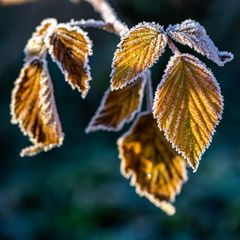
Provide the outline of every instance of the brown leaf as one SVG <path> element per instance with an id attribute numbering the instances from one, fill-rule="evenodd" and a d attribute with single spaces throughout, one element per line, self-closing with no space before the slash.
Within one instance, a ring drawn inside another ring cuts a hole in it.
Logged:
<path id="1" fill-rule="evenodd" d="M 92 53 L 92 44 L 86 33 L 78 27 L 73 27 L 66 24 L 59 24 L 53 33 L 48 36 L 46 43 L 49 49 L 51 55 L 54 61 L 56 61 L 61 70 L 64 74 L 67 82 L 70 84 L 73 89 L 77 88 L 82 93 L 82 97 L 86 96 L 89 89 L 89 82 L 91 78 L 89 70 L 90 70 L 88 63 L 88 58 Z"/>
<path id="2" fill-rule="evenodd" d="M 187 180 L 186 165 L 185 160 L 177 154 L 170 144 L 166 140 L 162 131 L 160 131 L 151 113 L 144 113 L 138 118 L 130 131 L 118 140 L 118 145 L 121 161 L 121 173 L 127 178 L 131 178 L 131 184 L 136 186 L 136 190 L 139 195 L 147 197 L 150 201 L 170 215 L 175 214 L 175 207 L 170 203 L 174 201 L 176 194 L 180 192 L 182 184 Z"/>
<path id="3" fill-rule="evenodd" d="M 28 41 L 26 45 L 24 50 L 25 54 L 25 60 L 27 61 L 34 57 L 45 57 L 46 53 L 46 46 L 44 42 L 44 39 L 48 33 L 54 29 L 56 27 L 57 23 L 56 19 L 52 18 L 47 19 L 43 20 L 32 35 L 32 36 Z"/>
<path id="4" fill-rule="evenodd" d="M 221 118 L 223 107 L 223 101 L 218 83 L 210 70 L 197 58 L 189 54 L 174 55 L 169 62 L 162 80 L 157 89 L 154 102 L 154 115 L 158 122 L 160 129 L 164 131 L 167 138 L 182 156 L 187 159 L 192 168 L 196 171 L 202 154 L 210 144 L 216 126 Z"/>
<path id="5" fill-rule="evenodd" d="M 0 0 L 0 5 L 9 6 L 13 6 L 23 4 L 36 2 L 39 0 Z"/>
<path id="6" fill-rule="evenodd" d="M 112 91 L 109 88 L 106 92 L 98 109 L 86 130 L 88 132 L 99 130 L 118 131 L 122 128 L 125 123 L 129 122 L 133 119 L 137 112 L 139 112 L 141 108 L 144 93 L 144 89 L 146 81 L 145 76 L 141 76 L 134 82 L 129 85 L 123 89 Z"/>
<path id="7" fill-rule="evenodd" d="M 21 156 L 30 156 L 42 151 L 46 151 L 56 146 L 60 146 L 62 144 L 64 136 L 61 129 L 61 124 L 58 115 L 55 103 L 53 89 L 51 81 L 45 61 L 34 57 L 30 62 L 26 63 L 21 72 L 19 77 L 15 83 L 15 87 L 12 94 L 11 107 L 12 121 L 13 125 L 18 123 L 23 133 L 29 137 L 33 145 L 22 150 Z"/>
<path id="8" fill-rule="evenodd" d="M 154 64 L 162 54 L 164 50 L 167 43 L 167 38 L 163 30 L 162 26 L 154 23 L 141 23 L 130 29 L 123 37 L 120 42 L 114 56 L 112 67 L 113 69 L 111 75 L 111 86 L 112 90 L 117 90 L 122 88 L 137 79 L 139 75 L 140 75 Z"/>

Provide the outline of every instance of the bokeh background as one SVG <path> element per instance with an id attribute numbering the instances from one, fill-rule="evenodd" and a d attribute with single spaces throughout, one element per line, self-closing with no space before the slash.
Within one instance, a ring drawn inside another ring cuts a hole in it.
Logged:
<path id="1" fill-rule="evenodd" d="M 80 239 L 95 240 L 146 240 L 165 239 L 180 240 L 203 239 L 240 239 L 240 107 L 240 58 L 240 0 L 112 0 L 111 3 L 121 17 L 130 27 L 142 21 L 155 21 L 163 25 L 178 23 L 189 18 L 195 19 L 204 25 L 217 46 L 222 50 L 232 51 L 235 55 L 234 61 L 221 68 L 215 65 L 197 54 L 213 71 L 221 87 L 225 100 L 225 108 L 223 119 L 218 127 L 211 146 L 203 156 L 198 172 L 194 174 L 189 168 L 189 180 L 184 186 L 176 202 L 177 214 L 172 217 L 167 216 L 144 198 L 140 198 L 135 192 L 134 188 L 129 186 L 129 182 L 121 176 L 119 169 L 120 163 L 116 146 L 116 139 L 131 126 L 127 125 L 121 133 L 98 132 L 86 135 L 84 130 L 95 111 L 105 90 L 109 85 L 109 76 L 112 57 L 119 39 L 108 33 L 90 29 L 89 34 L 94 43 L 94 54 L 90 60 L 92 71 L 91 91 L 84 101 L 79 93 L 71 90 L 57 67 L 49 59 L 49 66 L 54 85 L 57 104 L 65 135 L 64 145 L 47 153 L 43 153 L 31 158 L 19 158 L 19 151 L 29 144 L 27 138 L 22 135 L 18 127 L 10 125 L 9 103 L 13 84 L 23 63 L 23 48 L 35 27 L 45 17 L 55 17 L 62 23 L 74 19 L 99 17 L 86 2 L 76 6 L 65 0 L 43 0 L 37 3 L 8 7 L 0 6 L 0 169 L 0 240 L 76 240 Z M 154 87 L 159 81 L 171 52 L 168 50 L 153 69 Z M 193 52 L 187 48 L 179 47 L 183 51 Z"/>

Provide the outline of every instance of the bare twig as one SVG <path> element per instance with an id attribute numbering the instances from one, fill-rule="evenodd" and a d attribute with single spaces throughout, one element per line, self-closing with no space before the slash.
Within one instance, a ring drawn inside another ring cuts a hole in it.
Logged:
<path id="1" fill-rule="evenodd" d="M 89 28 L 89 27 L 101 29 L 111 33 L 115 33 L 115 34 L 119 35 L 119 34 L 114 28 L 112 23 L 108 23 L 104 21 L 100 20 L 90 19 L 86 20 L 82 19 L 83 20 L 76 21 L 72 20 L 69 24 L 72 26 L 77 26 L 83 28 Z"/>
<path id="2" fill-rule="evenodd" d="M 146 97 L 147 107 L 147 111 L 152 112 L 153 102 L 153 93 L 152 86 L 151 71 L 149 70 L 147 70 L 145 74 L 146 78 L 147 78 L 146 87 Z"/>
<path id="3" fill-rule="evenodd" d="M 173 54 L 181 54 L 177 47 L 176 46 L 168 36 L 168 45 L 171 50 Z"/>
<path id="4" fill-rule="evenodd" d="M 122 22 L 118 19 L 116 14 L 115 12 L 110 5 L 106 0 L 84 0 L 87 2 L 92 5 L 92 6 L 95 10 L 97 12 L 100 14 L 102 19 L 107 23 L 108 23 L 112 24 L 113 28 L 120 36 L 124 34 L 124 33 L 128 31 L 128 27 Z"/>

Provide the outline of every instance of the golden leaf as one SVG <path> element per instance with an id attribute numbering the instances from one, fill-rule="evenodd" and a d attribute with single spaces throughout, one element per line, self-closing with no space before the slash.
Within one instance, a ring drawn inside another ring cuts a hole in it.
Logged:
<path id="1" fill-rule="evenodd" d="M 19 78 L 15 81 L 15 87 L 12 94 L 11 106 L 12 124 L 19 124 L 19 125 L 23 133 L 28 136 L 33 144 L 33 146 L 23 149 L 20 155 L 23 156 L 30 156 L 42 151 L 46 151 L 56 146 L 60 146 L 62 144 L 64 136 L 61 129 L 61 124 L 58 115 L 55 103 L 53 89 L 50 77 L 47 68 L 45 60 L 35 58 L 26 64 L 21 71 Z"/>
<path id="2" fill-rule="evenodd" d="M 89 82 L 91 78 L 89 70 L 90 70 L 88 63 L 88 58 L 92 53 L 92 44 L 86 33 L 78 27 L 72 27 L 66 24 L 59 24 L 53 33 L 48 36 L 46 40 L 46 43 L 49 49 L 49 51 L 54 61 L 56 61 L 61 70 L 64 74 L 67 82 L 68 82 L 74 90 L 76 87 L 78 91 L 82 92 L 82 97 L 85 97 L 89 89 Z"/>
<path id="3" fill-rule="evenodd" d="M 217 124 L 221 117 L 223 106 L 223 101 L 218 84 L 215 79 L 212 73 L 200 60 L 190 54 L 174 55 L 169 62 L 162 80 L 157 89 L 154 102 L 154 116 L 157 118 L 160 129 L 164 131 L 167 138 L 181 155 L 187 159 L 189 163 L 196 172 L 201 156 L 210 143 Z"/>
<path id="4" fill-rule="evenodd" d="M 113 69 L 111 75 L 111 86 L 112 90 L 120 89 L 137 79 L 137 77 L 150 67 L 156 62 L 163 52 L 167 43 L 167 38 L 161 26 L 157 24 L 151 23 L 140 23 L 134 27 L 124 36 L 119 44 L 114 56 L 112 67 Z"/>
<path id="5" fill-rule="evenodd" d="M 99 130 L 117 131 L 121 129 L 125 123 L 130 122 L 134 117 L 136 113 L 140 111 L 143 97 L 144 93 L 144 89 L 146 81 L 145 76 L 141 76 L 134 82 L 129 85 L 123 89 L 112 91 L 109 88 L 106 92 L 98 109 L 86 130 L 88 132 Z"/>
<path id="6" fill-rule="evenodd" d="M 23 4 L 36 2 L 39 0 L 0 0 L 0 5 L 9 6 L 13 6 Z"/>
<path id="7" fill-rule="evenodd" d="M 180 192 L 182 184 L 187 180 L 186 163 L 184 159 L 178 155 L 165 138 L 163 132 L 159 130 L 156 121 L 151 113 L 144 113 L 138 118 L 130 131 L 118 140 L 118 145 L 121 161 L 121 173 L 127 178 L 131 178 L 131 184 L 136 186 L 136 190 L 139 195 L 147 197 L 150 201 L 170 215 L 175 214 L 175 207 L 171 204 L 175 199 L 176 194 Z"/>
<path id="8" fill-rule="evenodd" d="M 38 56 L 39 57 L 45 57 L 46 53 L 46 49 L 47 51 L 44 41 L 44 39 L 48 33 L 49 32 L 56 27 L 57 23 L 56 19 L 50 18 L 51 19 L 47 19 L 43 20 L 32 35 L 32 36 L 28 41 L 26 45 L 24 50 L 26 58 L 24 59 L 27 61 L 34 57 Z"/>

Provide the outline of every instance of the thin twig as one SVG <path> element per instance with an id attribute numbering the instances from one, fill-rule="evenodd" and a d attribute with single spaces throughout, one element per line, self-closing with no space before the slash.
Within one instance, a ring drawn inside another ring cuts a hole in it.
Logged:
<path id="1" fill-rule="evenodd" d="M 122 22 L 118 19 L 116 14 L 115 12 L 110 5 L 106 0 L 84 0 L 87 2 L 92 5 L 96 12 L 98 12 L 103 20 L 107 23 L 111 23 L 115 32 L 116 32 L 121 36 L 126 32 L 128 31 L 128 27 Z"/>
<path id="2" fill-rule="evenodd" d="M 100 21 L 90 20 L 91 21 L 87 21 L 81 20 L 83 21 L 76 22 L 78 24 L 83 26 L 81 27 L 95 27 L 103 29 L 109 31 L 109 26 L 110 28 L 111 26 L 110 31 L 116 33 L 121 37 L 124 33 L 128 31 L 128 27 L 118 19 L 116 14 L 115 12 L 110 5 L 106 0 L 84 0 L 87 2 L 92 5 L 92 6 L 101 16 L 104 21 L 104 22 Z M 147 70 L 145 74 L 146 78 L 147 78 L 146 89 L 147 108 L 150 112 L 152 111 L 153 103 L 153 98 L 151 72 L 150 70 Z M 75 24 L 75 23 L 74 21 L 73 24 Z M 175 46 L 173 43 L 172 44 Z"/>
<path id="3" fill-rule="evenodd" d="M 153 103 L 153 93 L 152 86 L 151 71 L 149 70 L 145 73 L 146 79 L 147 77 L 146 88 L 146 99 L 147 107 L 147 111 L 151 112 L 152 111 Z"/>
<path id="4" fill-rule="evenodd" d="M 107 32 L 114 33 L 118 35 L 119 35 L 118 31 L 117 33 L 112 24 L 113 23 L 108 23 L 104 21 L 100 20 L 91 19 L 85 20 L 84 19 L 77 21 L 71 20 L 71 22 L 69 24 L 72 26 L 77 26 L 83 28 L 96 28 L 107 31 Z"/>
<path id="5" fill-rule="evenodd" d="M 174 54 L 181 54 L 177 47 L 176 46 L 168 36 L 168 45 L 171 50 L 173 53 Z"/>

